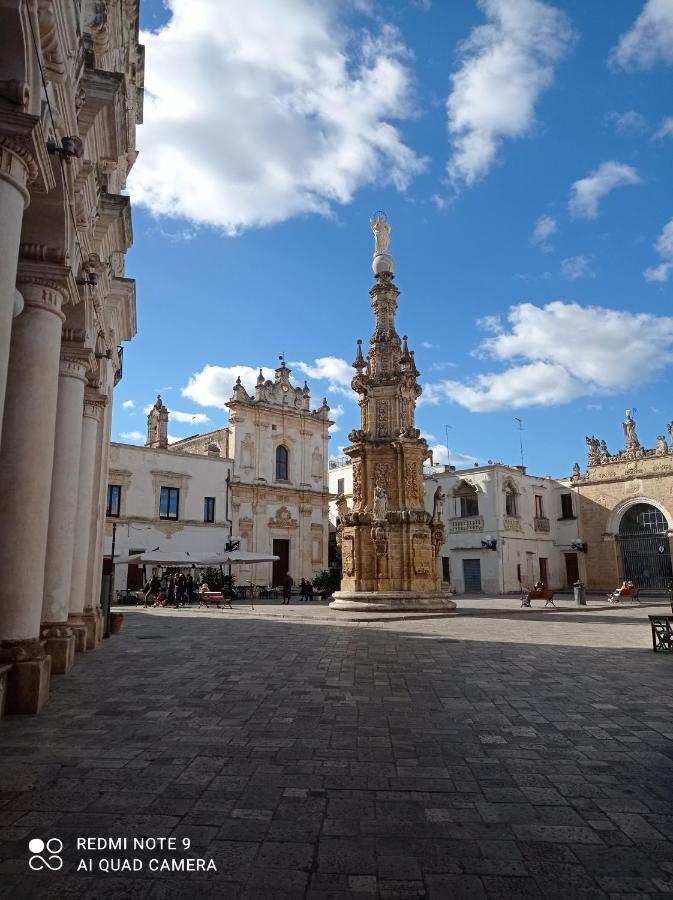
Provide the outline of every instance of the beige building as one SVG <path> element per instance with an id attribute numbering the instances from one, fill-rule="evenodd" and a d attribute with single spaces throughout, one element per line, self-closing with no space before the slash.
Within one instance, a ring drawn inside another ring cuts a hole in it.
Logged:
<path id="1" fill-rule="evenodd" d="M 95 648 L 101 637 L 100 592 L 104 504 L 113 388 L 123 374 L 121 344 L 136 334 L 135 283 L 124 275 L 124 255 L 132 241 L 129 197 L 122 194 L 129 170 L 135 159 L 135 127 L 142 120 L 143 50 L 138 44 L 138 2 L 48 0 L 32 3 L 7 1 L 0 4 L 0 421 L 0 567 L 18 575 L 0 584 L 0 708 L 15 713 L 37 713 L 49 696 L 51 674 L 68 672 L 76 650 Z"/>
<path id="2" fill-rule="evenodd" d="M 116 556 L 155 545 L 170 552 L 171 546 L 199 554 L 221 552 L 230 536 L 240 541 L 240 550 L 278 555 L 278 562 L 236 568 L 237 583 L 280 584 L 288 571 L 295 580 L 310 578 L 328 566 L 329 495 L 327 469 L 330 418 L 325 399 L 319 408 L 311 411 L 309 386 L 295 387 L 290 380 L 291 371 L 282 361 L 272 382 L 260 373 L 253 396 L 237 381 L 228 405 L 229 427 L 168 444 L 167 431 L 169 412 L 159 397 L 149 414 L 147 444 L 144 448 L 113 444 L 108 494 L 116 499 L 108 507 L 106 554 L 111 554 L 112 528 L 116 522 Z M 119 565 L 114 579 L 118 588 L 126 586 L 129 574 Z"/>
<path id="3" fill-rule="evenodd" d="M 669 447 L 665 435 L 658 435 L 655 449 L 641 447 L 632 414 L 628 411 L 623 426 L 625 448 L 613 454 L 609 452 L 606 442 L 592 436 L 587 438 L 589 453 L 585 474 L 576 464 L 573 476 L 565 482 L 571 487 L 576 499 L 580 541 L 586 545 L 585 565 L 588 590 L 611 590 L 625 579 L 631 581 L 644 592 L 664 591 L 673 577 L 671 557 L 671 536 L 673 532 L 673 448 Z M 671 422 L 667 427 L 670 436 L 673 426 Z"/>

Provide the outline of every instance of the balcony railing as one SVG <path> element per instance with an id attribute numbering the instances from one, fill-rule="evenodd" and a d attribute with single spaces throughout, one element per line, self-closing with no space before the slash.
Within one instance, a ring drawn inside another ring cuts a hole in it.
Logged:
<path id="1" fill-rule="evenodd" d="M 548 517 L 534 517 L 534 530 L 537 532 L 543 532 L 548 533 L 550 530 L 550 523 Z"/>
<path id="2" fill-rule="evenodd" d="M 520 518 L 512 516 L 504 515 L 504 530 L 509 531 L 521 531 L 522 529 Z"/>
<path id="3" fill-rule="evenodd" d="M 352 461 L 349 457 L 345 456 L 338 457 L 332 458 L 329 461 L 329 469 L 341 468 L 341 467 L 350 465 Z"/>
<path id="4" fill-rule="evenodd" d="M 484 530 L 484 521 L 482 516 L 472 516 L 470 517 L 454 517 L 449 520 L 450 530 L 452 533 L 461 532 L 478 532 Z"/>

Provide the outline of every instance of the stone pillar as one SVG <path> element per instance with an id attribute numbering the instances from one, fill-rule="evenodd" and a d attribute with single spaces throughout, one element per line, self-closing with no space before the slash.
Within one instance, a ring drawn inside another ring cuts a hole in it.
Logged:
<path id="1" fill-rule="evenodd" d="M 52 659 L 52 673 L 65 675 L 73 665 L 75 649 L 75 635 L 68 622 L 77 503 L 77 493 L 74 487 L 78 482 L 82 428 L 82 415 L 86 377 L 86 362 L 65 353 L 60 361 L 54 456 L 45 573 L 41 636 L 46 642 L 46 649 Z"/>
<path id="2" fill-rule="evenodd" d="M 25 302 L 24 312 L 14 321 L 11 339 L 0 463 L 0 570 L 9 576 L 0 580 L 0 662 L 10 662 L 14 665 L 8 677 L 7 713 L 37 713 L 48 697 L 51 661 L 39 636 L 42 605 L 56 417 L 59 360 L 63 315 L 61 311 L 62 295 L 56 283 L 35 279 L 18 284 Z"/>
<path id="3" fill-rule="evenodd" d="M 96 468 L 94 474 L 94 492 L 92 500 L 92 520 L 91 524 L 92 544 L 88 570 L 88 591 L 89 603 L 96 618 L 95 647 L 101 642 L 104 630 L 103 613 L 100 603 L 101 596 L 104 532 L 105 530 L 105 509 L 107 493 L 107 481 L 112 413 L 111 397 L 101 401 L 104 405 L 104 411 L 98 438 L 98 447 L 96 455 Z"/>
<path id="4" fill-rule="evenodd" d="M 80 651 L 93 648 L 96 644 L 96 617 L 93 612 L 88 594 L 88 583 L 89 561 L 95 545 L 95 537 L 91 528 L 93 500 L 98 486 L 94 484 L 99 431 L 103 417 L 104 405 L 99 399 L 91 399 L 85 396 L 82 424 L 80 461 L 72 563 L 69 622 L 76 632 L 76 650 Z"/>
<path id="5" fill-rule="evenodd" d="M 0 340 L 0 429 L 1 433 L 7 379 L 10 342 L 14 312 L 19 245 L 24 210 L 30 200 L 26 186 L 35 166 L 20 144 L 10 137 L 0 135 Z"/>

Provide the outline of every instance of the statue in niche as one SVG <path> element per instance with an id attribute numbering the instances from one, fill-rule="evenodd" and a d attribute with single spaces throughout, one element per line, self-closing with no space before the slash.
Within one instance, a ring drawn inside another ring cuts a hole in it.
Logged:
<path id="1" fill-rule="evenodd" d="M 434 493 L 433 504 L 432 522 L 436 524 L 441 524 L 443 521 L 443 511 L 445 495 L 440 484 Z"/>
<path id="2" fill-rule="evenodd" d="M 319 478 L 323 476 L 322 465 L 322 455 L 319 448 L 315 447 L 312 454 L 311 475 L 314 478 Z"/>
<path id="3" fill-rule="evenodd" d="M 387 252 L 390 244 L 390 226 L 383 213 L 379 213 L 375 218 L 370 221 L 371 228 L 375 238 L 375 248 L 374 255 L 380 255 Z"/>
<path id="4" fill-rule="evenodd" d="M 664 435 L 657 435 L 657 445 L 655 449 L 656 455 L 660 456 L 668 454 L 669 450 L 666 439 Z"/>
<path id="5" fill-rule="evenodd" d="M 387 494 L 385 489 L 382 485 L 377 484 L 374 490 L 374 496 L 372 518 L 376 521 L 383 521 L 386 519 L 387 503 Z"/>

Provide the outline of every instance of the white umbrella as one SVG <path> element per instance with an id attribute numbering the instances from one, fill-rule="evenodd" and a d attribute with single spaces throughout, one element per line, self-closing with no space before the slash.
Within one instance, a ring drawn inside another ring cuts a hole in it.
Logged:
<path id="1" fill-rule="evenodd" d="M 169 552 L 159 549 L 151 551 L 145 551 L 131 556 L 115 558 L 114 562 L 117 564 L 124 564 L 129 563 L 143 565 L 152 565 L 166 567 L 175 567 L 193 565 L 201 565 L 200 556 L 198 553 L 191 553 L 188 551 L 174 550 Z"/>
<path id="2" fill-rule="evenodd" d="M 235 564 L 244 565 L 273 562 L 279 560 L 277 555 L 248 552 L 247 551 L 230 551 L 208 557 L 201 558 L 201 564 L 207 566 L 213 566 L 222 564 L 227 565 L 233 565 Z"/>

